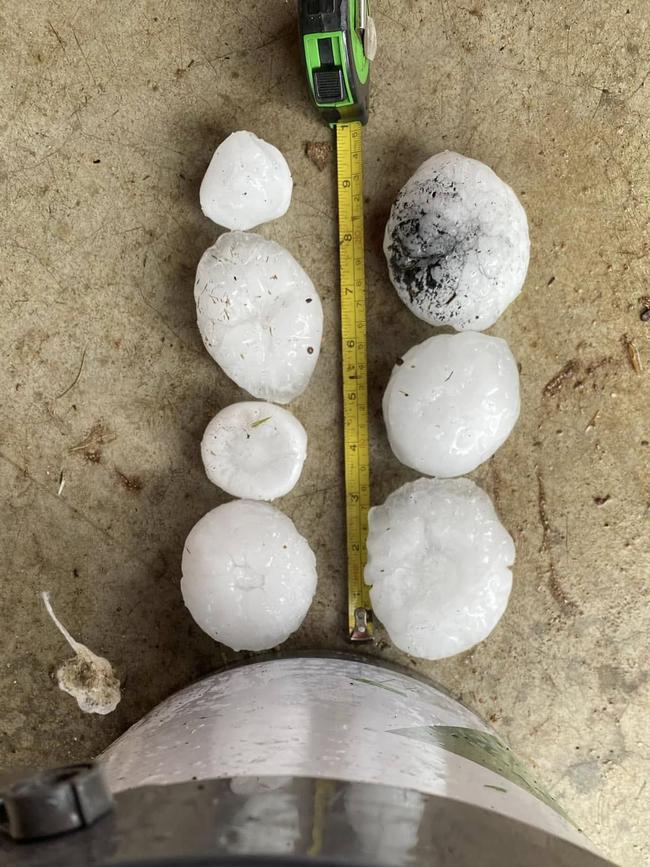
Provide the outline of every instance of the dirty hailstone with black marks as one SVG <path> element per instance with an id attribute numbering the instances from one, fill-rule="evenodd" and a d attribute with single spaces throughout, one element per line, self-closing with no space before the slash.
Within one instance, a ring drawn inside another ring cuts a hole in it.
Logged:
<path id="1" fill-rule="evenodd" d="M 199 626 L 211 637 L 235 650 L 259 651 L 272 648 L 286 640 L 301 624 L 311 604 L 317 581 L 315 557 L 306 539 L 300 535 L 291 519 L 270 504 L 249 500 L 235 500 L 209 511 L 193 528 L 187 538 L 183 552 L 181 589 L 185 604 Z"/>
<path id="2" fill-rule="evenodd" d="M 248 131 L 238 131 L 233 133 L 220 144 L 213 156 L 200 187 L 200 202 L 203 213 L 217 224 L 229 229 L 247 230 L 277 218 L 285 214 L 290 204 L 293 185 L 291 173 L 286 160 L 278 149 Z"/>
<path id="3" fill-rule="evenodd" d="M 233 496 L 258 500 L 272 500 L 290 492 L 299 479 L 307 453 L 307 433 L 298 419 L 287 409 L 263 401 L 247 401 L 233 404 L 222 409 L 211 421 L 206 428 L 201 445 L 202 460 L 209 480 Z"/>
<path id="4" fill-rule="evenodd" d="M 492 325 L 521 291 L 526 275 L 529 259 L 529 238 L 526 214 L 514 191 L 483 163 L 446 150 L 426 160 L 401 190 L 392 208 L 385 232 L 384 247 L 391 280 L 401 299 L 415 315 L 433 325 L 454 327 L 457 331 L 470 330 L 481 331 Z"/>
<path id="5" fill-rule="evenodd" d="M 505 612 L 511 590 L 515 550 L 512 538 L 500 522 L 489 496 L 470 479 L 421 479 L 404 485 L 389 496 L 383 505 L 371 509 L 369 515 L 368 562 L 365 568 L 365 582 L 371 586 L 370 594 L 373 610 L 386 628 L 392 641 L 397 647 L 413 656 L 429 659 L 441 659 L 465 651 L 486 638 Z"/>
<path id="6" fill-rule="evenodd" d="M 434 336 L 411 348 L 394 366 L 383 400 L 383 414 L 390 445 L 395 455 L 404 464 L 430 476 L 455 477 L 470 472 L 493 455 L 509 436 L 518 418 L 520 410 L 519 375 L 517 364 L 506 342 L 501 339 L 473 332 Z"/>
<path id="7" fill-rule="evenodd" d="M 197 322 L 206 349 L 231 379 L 255 397 L 282 404 L 289 403 L 305 390 L 318 360 L 322 336 L 323 316 L 320 299 L 310 278 L 285 248 L 254 233 L 229 232 L 222 235 L 203 255 L 198 266 L 194 291 L 197 310 Z"/>

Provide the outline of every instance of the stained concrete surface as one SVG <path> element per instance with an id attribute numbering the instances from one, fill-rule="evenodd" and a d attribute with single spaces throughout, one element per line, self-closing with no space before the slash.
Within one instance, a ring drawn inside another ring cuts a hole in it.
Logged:
<path id="1" fill-rule="evenodd" d="M 249 128 L 284 150 L 297 182 L 290 212 L 261 231 L 287 246 L 316 280 L 327 322 L 323 351 L 312 385 L 292 407 L 310 432 L 309 458 L 298 488 L 280 502 L 318 553 L 319 594 L 303 628 L 286 646 L 344 648 L 344 575 L 337 323 L 337 254 L 333 162 L 321 172 L 305 155 L 305 142 L 328 142 L 329 134 L 307 102 L 296 43 L 294 3 L 212 0 L 3 2 L 0 12 L 0 176 L 2 196 L 0 475 L 3 567 L 0 745 L 4 765 L 66 762 L 96 753 L 168 693 L 235 657 L 195 628 L 178 594 L 182 541 L 196 519 L 226 498 L 203 477 L 198 446 L 203 428 L 216 409 L 244 396 L 205 354 L 195 324 L 192 288 L 195 263 L 217 232 L 198 208 L 198 185 L 215 145 L 234 128 Z M 627 866 L 646 864 L 650 855 L 650 685 L 647 656 L 650 615 L 650 412 L 650 324 L 640 318 L 646 302 L 650 172 L 648 165 L 650 3 L 560 2 L 376 0 L 381 47 L 373 73 L 372 119 L 365 134 L 373 498 L 376 502 L 412 475 L 390 455 L 381 421 L 380 398 L 394 359 L 432 331 L 403 308 L 387 280 L 380 242 L 389 204 L 412 170 L 429 154 L 448 147 L 487 162 L 516 189 L 529 214 L 533 254 L 525 292 L 490 331 L 507 339 L 521 364 L 523 415 L 509 442 L 473 476 L 490 492 L 517 545 L 514 588 L 508 613 L 490 639 L 472 651 L 438 665 L 407 660 L 385 643 L 363 651 L 403 662 L 435 678 L 494 724 L 604 852 Z M 69 653 L 37 598 L 44 588 L 73 634 L 116 664 L 124 682 L 123 702 L 108 718 L 85 716 L 54 684 L 51 673 Z"/>

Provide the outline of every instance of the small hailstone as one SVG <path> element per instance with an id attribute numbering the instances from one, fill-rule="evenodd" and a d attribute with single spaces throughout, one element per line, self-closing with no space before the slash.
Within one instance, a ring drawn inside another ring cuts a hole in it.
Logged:
<path id="1" fill-rule="evenodd" d="M 483 163 L 446 150 L 426 160 L 404 186 L 392 208 L 385 232 L 384 247 L 391 280 L 401 299 L 416 316 L 434 325 L 451 325 L 458 331 L 469 330 L 481 331 L 493 324 L 521 291 L 527 272 L 530 248 L 526 214 L 513 190 Z"/>
<path id="2" fill-rule="evenodd" d="M 486 638 L 495 627 L 506 609 L 512 582 L 511 568 L 515 553 L 513 540 L 500 522 L 488 495 L 470 479 L 421 479 L 403 486 L 389 496 L 384 504 L 369 511 L 368 559 L 364 580 L 373 587 L 370 592 L 373 609 L 397 647 L 414 656 L 429 659 L 445 658 L 466 650 Z"/>
<path id="3" fill-rule="evenodd" d="M 288 403 L 302 393 L 308 384 L 319 356 L 323 323 L 323 315 L 320 299 L 309 277 L 288 251 L 276 243 L 253 233 L 229 232 L 222 235 L 203 255 L 198 265 L 195 287 L 198 326 L 206 349 L 229 377 L 255 397 L 283 404 Z"/>
<path id="4" fill-rule="evenodd" d="M 383 398 L 383 414 L 391 447 L 395 455 L 403 464 L 428 475 L 443 477 L 454 477 L 470 472 L 494 454 L 511 433 L 520 412 L 519 379 L 517 364 L 506 342 L 501 339 L 473 332 L 434 336 L 411 348 L 394 368 Z"/>
<path id="5" fill-rule="evenodd" d="M 316 587 L 316 560 L 307 541 L 299 534 L 290 518 L 269 504 L 248 500 L 236 500 L 215 508 L 199 520 L 188 535 L 183 552 L 181 589 L 185 604 L 199 626 L 214 639 L 236 650 L 260 651 L 272 648 L 286 640 L 301 624 L 310 606 Z"/>
<path id="6" fill-rule="evenodd" d="M 299 479 L 306 456 L 307 435 L 301 423 L 286 409 L 264 402 L 240 402 L 222 409 L 206 427 L 201 446 L 201 454 L 208 479 L 233 496 L 257 500 L 272 500 L 290 492 Z"/>
<path id="7" fill-rule="evenodd" d="M 290 170 L 284 157 L 278 149 L 246 130 L 233 133 L 220 144 L 213 156 L 200 187 L 200 202 L 203 213 L 217 224 L 229 229 L 247 230 L 284 215 L 288 209 L 291 199 L 293 183 Z"/>
<path id="8" fill-rule="evenodd" d="M 121 698 L 120 684 L 108 660 L 95 654 L 84 645 L 75 640 L 55 615 L 47 592 L 42 592 L 41 596 L 48 614 L 75 653 L 75 657 L 66 661 L 57 671 L 57 680 L 59 688 L 74 697 L 83 712 L 105 715 L 115 710 Z"/>

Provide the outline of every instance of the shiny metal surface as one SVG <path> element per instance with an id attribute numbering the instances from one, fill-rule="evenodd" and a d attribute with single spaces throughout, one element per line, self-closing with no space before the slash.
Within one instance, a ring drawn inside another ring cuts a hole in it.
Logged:
<path id="1" fill-rule="evenodd" d="M 107 750 L 102 759 L 113 792 L 144 786 L 221 778 L 294 777 L 334 779 L 367 784 L 381 784 L 454 799 L 522 821 L 583 846 L 590 845 L 480 718 L 430 684 L 400 672 L 354 658 L 298 657 L 258 662 L 212 675 L 163 702 Z"/>
<path id="2" fill-rule="evenodd" d="M 115 812 L 86 830 L 42 844 L 18 845 L 0 837 L 0 861 L 4 867 L 80 867 L 142 865 L 206 865 L 223 867 L 237 863 L 240 867 L 334 865 L 409 867 L 578 867 L 608 867 L 608 863 L 590 852 L 531 827 L 495 813 L 457 801 L 389 787 L 328 780 L 259 777 L 187 783 L 130 790 L 117 795 Z"/>

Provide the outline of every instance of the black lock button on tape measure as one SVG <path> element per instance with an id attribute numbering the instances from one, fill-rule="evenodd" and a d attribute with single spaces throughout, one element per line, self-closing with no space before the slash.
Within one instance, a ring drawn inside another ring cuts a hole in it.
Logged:
<path id="1" fill-rule="evenodd" d="M 371 641 L 373 634 L 372 612 L 364 572 L 370 500 L 364 247 L 362 126 L 368 121 L 369 66 L 376 52 L 376 33 L 366 0 L 300 0 L 299 9 L 302 49 L 310 93 L 316 106 L 336 132 L 339 230 L 345 475 L 348 585 L 348 616 L 349 636 L 352 641 Z"/>

